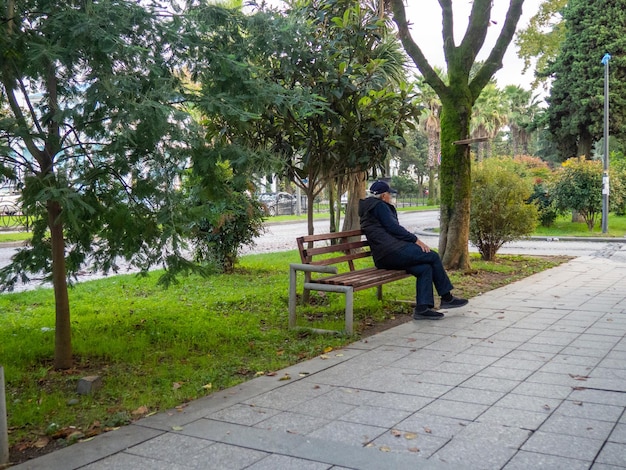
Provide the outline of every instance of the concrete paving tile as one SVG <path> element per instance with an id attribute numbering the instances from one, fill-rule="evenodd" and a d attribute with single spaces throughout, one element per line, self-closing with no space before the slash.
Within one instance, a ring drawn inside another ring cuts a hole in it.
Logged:
<path id="1" fill-rule="evenodd" d="M 130 469 L 137 470 L 188 470 L 196 468 L 194 467 L 181 464 L 162 461 L 156 459 L 145 457 L 124 453 L 119 453 L 80 468 L 87 470 L 126 470 Z M 65 468 L 63 467 L 49 467 L 50 469 L 55 468 Z"/>
<path id="2" fill-rule="evenodd" d="M 441 449 L 434 454 L 431 459 L 437 459 L 450 465 L 457 468 L 483 470 L 491 470 L 500 468 L 506 464 L 518 450 L 499 446 L 487 446 L 481 441 L 460 440 L 453 439 Z"/>
<path id="3" fill-rule="evenodd" d="M 604 443 L 602 440 L 596 440 L 582 437 L 536 431 L 523 446 L 521 450 L 565 457 L 588 461 L 593 461 L 599 451 Z"/>
<path id="4" fill-rule="evenodd" d="M 594 357 L 575 356 L 571 355 L 562 354 L 558 354 L 551 358 L 549 362 L 551 364 L 567 365 L 568 366 L 572 365 L 594 367 L 600 363 L 601 359 Z"/>
<path id="5" fill-rule="evenodd" d="M 278 469 L 283 470 L 328 470 L 332 468 L 332 465 L 282 455 L 272 454 L 253 464 L 245 470 L 274 470 Z"/>
<path id="6" fill-rule="evenodd" d="M 624 393 L 607 390 L 592 390 L 587 388 L 580 390 L 573 390 L 569 397 L 569 399 L 576 402 L 593 403 L 598 403 L 602 405 L 612 405 L 626 407 L 626 394 Z"/>
<path id="7" fill-rule="evenodd" d="M 571 470 L 585 470 L 589 469 L 591 462 L 544 454 L 532 452 L 519 451 L 504 467 L 503 470 L 527 470 L 531 469 L 544 470 L 564 469 Z"/>
<path id="8" fill-rule="evenodd" d="M 578 365 L 551 361 L 551 362 L 542 367 L 538 372 L 545 373 L 550 373 L 570 375 L 582 377 L 590 376 L 589 375 L 595 366 L 583 365 Z"/>
<path id="9" fill-rule="evenodd" d="M 486 405 L 491 405 L 495 403 L 505 395 L 505 392 L 500 392 L 474 389 L 460 386 L 462 387 L 455 387 L 443 396 L 442 399 L 468 403 L 472 403 Z"/>
<path id="10" fill-rule="evenodd" d="M 492 363 L 493 366 L 514 369 L 519 369 L 529 371 L 535 371 L 541 369 L 546 363 L 545 361 L 533 360 L 522 359 L 511 357 L 506 357 L 499 359 Z"/>
<path id="11" fill-rule="evenodd" d="M 430 435 L 449 439 L 452 438 L 464 429 L 471 421 L 427 414 L 421 411 L 414 414 L 395 426 L 395 429 L 403 431 L 412 432 L 420 434 L 425 433 Z"/>
<path id="12" fill-rule="evenodd" d="M 366 404 L 376 407 L 387 408 L 415 412 L 432 402 L 434 398 L 420 396 L 408 394 L 393 393 L 388 393 L 380 394 L 375 398 L 367 402 Z"/>
<path id="13" fill-rule="evenodd" d="M 626 467 L 621 466 L 617 466 L 600 463 L 595 463 L 589 468 L 592 470 L 622 470 Z"/>
<path id="14" fill-rule="evenodd" d="M 293 434 L 305 435 L 327 424 L 330 420 L 319 417 L 310 416 L 298 413 L 288 412 L 281 412 L 253 426 L 256 428 L 287 432 Z"/>
<path id="15" fill-rule="evenodd" d="M 463 383 L 463 386 L 469 388 L 474 388 L 480 390 L 507 392 L 511 391 L 519 385 L 520 381 L 496 378 L 479 376 L 474 376 Z"/>
<path id="16" fill-rule="evenodd" d="M 462 439 L 476 441 L 482 441 L 486 447 L 495 446 L 503 446 L 518 450 L 531 435 L 531 431 L 497 423 L 485 422 L 474 422 L 467 425 L 454 439 Z"/>
<path id="17" fill-rule="evenodd" d="M 476 421 L 481 422 L 494 423 L 529 430 L 537 430 L 548 417 L 548 413 L 543 413 L 525 410 L 521 410 L 494 405 L 477 418 Z"/>
<path id="18" fill-rule="evenodd" d="M 510 348 L 511 347 L 490 347 L 486 346 L 481 343 L 480 345 L 475 345 L 465 350 L 465 354 L 472 354 L 482 356 L 488 356 L 496 358 L 502 357 L 506 355 L 515 349 L 514 347 Z"/>
<path id="19" fill-rule="evenodd" d="M 448 438 L 439 437 L 424 433 L 405 432 L 394 429 L 387 432 L 374 440 L 371 444 L 371 446 L 385 452 L 398 452 L 415 454 L 423 458 L 428 458 L 448 442 Z"/>
<path id="20" fill-rule="evenodd" d="M 374 426 L 358 423 L 342 421 L 332 421 L 309 434 L 308 437 L 316 438 L 334 442 L 341 442 L 353 445 L 364 446 L 381 435 L 388 431 L 388 428 Z"/>
<path id="21" fill-rule="evenodd" d="M 377 407 L 366 405 L 356 407 L 341 417 L 342 421 L 354 422 L 373 426 L 392 427 L 406 418 L 411 415 L 412 411 L 392 409 L 391 408 Z"/>
<path id="22" fill-rule="evenodd" d="M 494 363 L 499 358 L 491 356 L 486 356 L 471 354 L 467 352 L 463 352 L 450 358 L 447 362 L 466 364 L 481 366 L 485 367 Z"/>
<path id="23" fill-rule="evenodd" d="M 430 350 L 450 352 L 457 353 L 464 351 L 471 347 L 480 341 L 479 339 L 471 339 L 458 336 L 449 336 L 443 338 L 424 347 L 425 350 Z"/>
<path id="24" fill-rule="evenodd" d="M 478 364 L 472 364 L 461 362 L 457 362 L 445 361 L 434 368 L 433 371 L 437 372 L 450 373 L 463 374 L 468 377 L 482 370 L 486 366 Z"/>
<path id="25" fill-rule="evenodd" d="M 608 439 L 611 442 L 626 444 L 626 423 L 618 423 L 615 427 Z"/>
<path id="26" fill-rule="evenodd" d="M 522 381 L 532 374 L 534 372 L 528 370 L 511 368 L 501 367 L 493 365 L 485 368 L 476 374 L 477 377 L 481 377 L 483 376 L 488 377 L 505 379 L 518 381 Z"/>
<path id="27" fill-rule="evenodd" d="M 598 367 L 607 368 L 622 369 L 626 368 L 626 355 L 625 351 L 623 355 L 625 357 L 621 358 L 609 358 L 608 355 L 598 363 Z"/>
<path id="28" fill-rule="evenodd" d="M 517 394 L 550 398 L 563 399 L 567 398 L 572 391 L 572 387 L 568 386 L 540 383 L 523 382 L 515 388 L 512 392 Z"/>
<path id="29" fill-rule="evenodd" d="M 375 401 L 380 397 L 385 397 L 386 394 L 381 392 L 376 392 L 348 387 L 333 387 L 330 391 L 320 397 L 332 401 L 354 405 L 360 405 Z"/>
<path id="30" fill-rule="evenodd" d="M 602 421 L 617 422 L 624 410 L 624 407 L 619 406 L 569 400 L 565 400 L 559 407 L 554 414 L 587 419 L 593 419 Z"/>
<path id="31" fill-rule="evenodd" d="M 129 448 L 125 451 L 130 454 L 146 457 L 166 462 L 177 463 L 182 463 L 194 467 L 199 463 L 195 457 L 201 453 L 205 448 L 214 444 L 214 441 L 192 437 L 175 433 L 168 433 L 145 442 Z"/>
<path id="32" fill-rule="evenodd" d="M 544 422 L 539 430 L 543 432 L 576 436 L 585 437 L 593 439 L 606 440 L 614 426 L 613 422 L 567 416 L 563 415 L 553 414 Z"/>
<path id="33" fill-rule="evenodd" d="M 549 414 L 554 410 L 562 403 L 563 399 L 557 399 L 519 394 L 515 393 L 509 393 L 496 403 L 499 406 L 522 410 L 532 411 L 540 413 Z"/>
<path id="34" fill-rule="evenodd" d="M 242 404 L 238 404 L 228 408 L 206 415 L 207 418 L 239 424 L 251 426 L 279 413 L 280 413 L 280 410 L 273 409 Z"/>
<path id="35" fill-rule="evenodd" d="M 558 346 L 566 346 L 570 344 L 574 341 L 579 337 L 579 333 L 572 333 L 553 331 L 548 330 L 540 333 L 536 335 L 527 341 L 527 344 L 540 344 Z"/>
<path id="36" fill-rule="evenodd" d="M 217 443 L 203 449 L 193 456 L 194 468 L 201 469 L 214 468 L 218 468 L 226 470 L 241 470 L 269 455 L 268 453 L 260 451 L 237 446 L 220 443 Z"/>
<path id="37" fill-rule="evenodd" d="M 418 396 L 434 398 L 440 397 L 452 389 L 455 386 L 437 384 L 425 383 L 415 381 L 412 383 L 405 384 L 397 383 L 389 383 L 384 386 L 386 392 L 403 393 L 407 393 Z"/>
<path id="38" fill-rule="evenodd" d="M 545 364 L 555 356 L 557 355 L 557 353 L 537 351 L 532 351 L 516 349 L 505 356 L 505 358 L 510 359 L 524 360 L 535 361 L 539 361 Z"/>
<path id="39" fill-rule="evenodd" d="M 290 411 L 311 416 L 323 418 L 329 420 L 337 419 L 354 409 L 357 406 L 349 404 L 331 400 L 324 395 L 300 404 L 295 407 Z"/>
<path id="40" fill-rule="evenodd" d="M 596 462 L 605 464 L 618 466 L 622 467 L 626 467 L 626 444 L 607 442 L 602 449 L 596 460 Z"/>
<path id="41" fill-rule="evenodd" d="M 560 350 L 562 354 L 574 355 L 590 357 L 603 358 L 607 354 L 607 350 L 594 348 L 587 348 L 572 346 L 568 346 Z"/>
<path id="42" fill-rule="evenodd" d="M 460 384 L 470 378 L 473 374 L 468 373 L 462 374 L 456 373 L 452 373 L 437 371 L 425 371 L 419 375 L 418 380 L 423 383 L 441 384 L 442 385 L 456 386 Z"/>
<path id="43" fill-rule="evenodd" d="M 321 395 L 331 390 L 329 385 L 321 385 L 308 382 L 298 381 L 299 382 L 290 383 L 284 386 L 256 396 L 244 401 L 245 404 L 262 407 L 283 410 L 288 410 L 299 404 Z"/>
<path id="44" fill-rule="evenodd" d="M 526 381 L 530 383 L 538 383 L 552 385 L 568 386 L 572 388 L 584 386 L 587 376 L 579 376 L 575 375 L 573 376 L 568 374 L 552 373 L 538 371 L 527 377 Z"/>
<path id="45" fill-rule="evenodd" d="M 488 409 L 488 405 L 455 401 L 442 399 L 439 399 L 424 407 L 421 411 L 429 414 L 465 420 L 474 420 L 486 410 Z"/>
<path id="46" fill-rule="evenodd" d="M 523 351 L 540 353 L 551 354 L 557 354 L 563 351 L 566 346 L 538 343 L 534 343 L 526 342 L 519 346 L 516 350 Z"/>

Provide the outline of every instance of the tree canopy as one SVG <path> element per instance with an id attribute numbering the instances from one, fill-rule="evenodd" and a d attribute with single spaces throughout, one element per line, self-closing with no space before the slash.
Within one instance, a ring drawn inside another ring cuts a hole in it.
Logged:
<path id="1" fill-rule="evenodd" d="M 559 55 L 550 70 L 553 77 L 553 81 L 548 102 L 549 129 L 559 149 L 562 160 L 575 156 L 584 155 L 591 158 L 593 145 L 602 138 L 604 122 L 604 66 L 602 60 L 606 53 L 611 53 L 609 86 L 611 115 L 610 120 L 610 134 L 623 141 L 625 134 L 624 119 L 626 115 L 626 70 L 623 65 L 626 48 L 626 38 L 622 33 L 626 25 L 626 11 L 623 3 L 606 0 L 591 2 L 580 0 L 570 0 L 563 11 L 566 32 Z"/>

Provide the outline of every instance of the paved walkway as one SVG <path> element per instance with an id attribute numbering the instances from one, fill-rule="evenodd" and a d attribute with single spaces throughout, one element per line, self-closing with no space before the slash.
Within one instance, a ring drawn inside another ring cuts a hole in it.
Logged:
<path id="1" fill-rule="evenodd" d="M 130 425 L 12 468 L 19 469 L 151 469 L 243 469 L 256 470 L 311 469 L 530 469 L 606 470 L 626 467 L 626 249 L 598 256 L 578 258 L 566 264 L 472 299 L 469 306 L 452 311 L 440 322 L 410 322 L 328 354 L 280 371 L 276 377 L 262 377 L 191 403 L 184 408 L 148 417 Z"/>

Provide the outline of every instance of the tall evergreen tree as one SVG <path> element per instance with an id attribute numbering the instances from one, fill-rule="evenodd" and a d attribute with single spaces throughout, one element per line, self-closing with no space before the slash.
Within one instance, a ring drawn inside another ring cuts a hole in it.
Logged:
<path id="1" fill-rule="evenodd" d="M 621 140 L 626 136 L 625 122 L 626 114 L 626 36 L 622 33 L 626 27 L 626 1 L 600 0 L 591 2 L 584 0 L 570 0 L 563 11 L 566 33 L 560 52 L 551 70 L 554 79 L 548 99 L 549 129 L 559 149 L 561 160 L 582 155 L 591 157 L 594 143 L 601 139 L 603 134 L 604 98 L 604 66 L 601 61 L 606 53 L 611 54 L 610 69 L 610 134 Z"/>

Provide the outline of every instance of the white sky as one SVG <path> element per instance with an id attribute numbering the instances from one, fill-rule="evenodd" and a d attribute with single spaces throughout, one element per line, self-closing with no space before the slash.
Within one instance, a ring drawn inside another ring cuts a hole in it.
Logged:
<path id="1" fill-rule="evenodd" d="M 411 25 L 411 35 L 426 57 L 431 65 L 445 68 L 445 62 L 443 52 L 441 8 L 437 0 L 408 0 L 405 5 L 407 17 Z M 519 85 L 528 90 L 533 79 L 533 70 L 529 70 L 526 74 L 522 74 L 523 66 L 523 61 L 517 57 L 517 48 L 514 43 L 515 38 L 508 48 L 503 60 L 503 67 L 494 75 L 500 88 L 510 84 Z M 477 60 L 485 59 L 495 43 L 504 22 L 509 5 L 509 0 L 493 0 L 491 19 L 498 23 L 491 25 L 483 48 Z M 472 4 L 471 0 L 453 0 L 455 43 L 459 44 L 465 33 Z M 522 9 L 522 16 L 518 23 L 517 30 L 525 28 L 531 17 L 537 13 L 542 0 L 525 0 Z"/>

